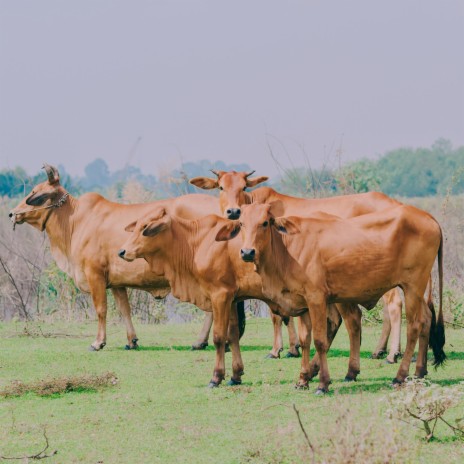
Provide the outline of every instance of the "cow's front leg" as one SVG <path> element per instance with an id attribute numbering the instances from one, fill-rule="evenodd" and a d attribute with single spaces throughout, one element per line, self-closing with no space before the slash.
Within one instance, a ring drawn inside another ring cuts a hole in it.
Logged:
<path id="1" fill-rule="evenodd" d="M 213 339 L 216 350 L 216 361 L 212 379 L 209 384 L 209 387 L 217 387 L 225 377 L 225 347 L 227 339 L 227 334 L 231 310 L 232 298 L 228 293 L 221 293 L 211 298 L 213 309 Z"/>
<path id="2" fill-rule="evenodd" d="M 208 345 L 208 341 L 210 332 L 213 322 L 213 312 L 206 312 L 205 319 L 201 330 L 196 342 L 191 346 L 191 350 L 204 350 Z"/>
<path id="3" fill-rule="evenodd" d="M 329 349 L 342 323 L 342 319 L 337 307 L 333 304 L 328 305 L 327 328 L 327 337 Z M 320 366 L 319 356 L 317 351 L 310 364 L 309 378 L 312 379 L 319 374 Z"/>
<path id="4" fill-rule="evenodd" d="M 100 351 L 106 344 L 106 328 L 107 306 L 106 281 L 100 276 L 92 273 L 87 277 L 93 302 L 98 319 L 98 327 L 96 340 L 91 345 L 89 348 L 90 351 Z"/>
<path id="5" fill-rule="evenodd" d="M 115 299 L 116 305 L 119 310 L 121 314 L 126 327 L 126 330 L 128 343 L 125 347 L 126 350 L 134 349 L 138 349 L 138 339 L 136 334 L 135 329 L 132 323 L 131 314 L 131 310 L 127 293 L 127 290 L 124 288 L 111 288 L 112 292 Z"/>
<path id="6" fill-rule="evenodd" d="M 233 374 L 230 381 L 228 383 L 229 386 L 237 385 L 241 385 L 241 377 L 244 373 L 244 366 L 243 361 L 241 355 L 239 343 L 240 335 L 239 321 L 237 304 L 232 304 L 231 308 L 228 339 L 232 353 L 232 368 Z"/>
<path id="7" fill-rule="evenodd" d="M 316 394 L 323 394 L 327 392 L 330 382 L 330 377 L 327 359 L 327 353 L 329 346 L 327 335 L 327 306 L 325 301 L 314 303 L 316 302 L 308 302 L 308 306 L 310 309 L 310 315 L 313 331 L 314 344 L 320 361 L 319 384 Z"/>
<path id="8" fill-rule="evenodd" d="M 301 365 L 300 376 L 299 380 L 296 385 L 296 388 L 307 388 L 308 384 L 311 379 L 309 374 L 310 370 L 310 354 L 311 332 L 311 320 L 308 312 L 307 312 L 298 317 L 298 334 L 300 342 L 302 353 L 302 358 Z"/>

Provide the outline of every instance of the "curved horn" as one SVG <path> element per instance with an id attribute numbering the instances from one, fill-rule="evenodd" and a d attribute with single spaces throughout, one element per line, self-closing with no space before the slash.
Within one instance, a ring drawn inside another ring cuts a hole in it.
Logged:
<path id="1" fill-rule="evenodd" d="M 255 170 L 254 170 L 250 172 L 245 174 L 245 178 L 247 178 L 256 172 Z"/>
<path id="2" fill-rule="evenodd" d="M 43 169 L 46 171 L 48 178 L 50 184 L 53 184 L 60 181 L 58 180 L 60 179 L 58 170 L 54 167 L 44 162 Z"/>

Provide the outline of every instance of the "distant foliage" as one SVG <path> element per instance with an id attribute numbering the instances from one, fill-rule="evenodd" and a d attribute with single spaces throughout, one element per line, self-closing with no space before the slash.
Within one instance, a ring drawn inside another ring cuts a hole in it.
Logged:
<path id="1" fill-rule="evenodd" d="M 354 193 L 362 193 L 370 191 L 381 191 L 391 196 L 414 197 L 422 197 L 464 193 L 464 147 L 453 149 L 451 143 L 444 139 L 439 139 L 429 148 L 400 148 L 388 152 L 376 160 L 364 159 L 348 163 L 335 170 L 324 168 L 320 170 L 315 170 L 308 167 L 285 171 L 281 178 L 276 182 L 275 186 L 289 193 L 315 197 L 320 195 L 321 190 L 326 195 Z"/>

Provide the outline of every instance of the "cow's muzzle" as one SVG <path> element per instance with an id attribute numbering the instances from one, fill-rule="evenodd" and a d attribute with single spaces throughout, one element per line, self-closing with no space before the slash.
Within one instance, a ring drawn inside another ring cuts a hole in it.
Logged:
<path id="1" fill-rule="evenodd" d="M 255 258 L 256 252 L 255 254 L 255 249 L 241 249 L 240 251 L 242 260 L 246 262 L 253 262 Z"/>
<path id="2" fill-rule="evenodd" d="M 239 219 L 241 213 L 241 209 L 239 208 L 230 208 L 226 210 L 226 215 L 228 219 L 234 220 Z"/>

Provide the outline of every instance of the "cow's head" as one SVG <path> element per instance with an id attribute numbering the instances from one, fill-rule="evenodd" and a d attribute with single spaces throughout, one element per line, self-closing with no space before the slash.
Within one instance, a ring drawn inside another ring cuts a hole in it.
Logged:
<path id="1" fill-rule="evenodd" d="M 132 261 L 137 258 L 144 258 L 148 255 L 153 254 L 162 249 L 169 246 L 168 242 L 168 235 L 164 232 L 170 230 L 171 219 L 162 206 L 125 227 L 126 231 L 131 233 L 127 240 L 122 246 L 118 253 L 120 257 L 127 261 Z"/>
<path id="2" fill-rule="evenodd" d="M 281 217 L 275 218 L 272 212 L 272 206 L 269 204 L 256 204 L 245 205 L 239 221 L 232 221 L 221 228 L 218 232 L 216 238 L 217 241 L 229 240 L 236 236 L 241 230 L 242 240 L 242 246 L 240 251 L 241 257 L 244 261 L 258 263 L 263 250 L 270 245 L 272 228 L 282 234 L 294 234 L 300 231 L 296 218 L 288 217 Z"/>
<path id="3" fill-rule="evenodd" d="M 266 181 L 268 177 L 264 176 L 249 178 L 255 171 L 248 172 L 250 173 L 232 171 L 228 172 L 224 171 L 212 171 L 218 178 L 196 177 L 190 180 L 190 183 L 200 188 L 208 190 L 216 188 L 220 190 L 220 208 L 226 218 L 234 220 L 239 218 L 241 213 L 241 206 L 247 203 L 247 199 L 245 193 L 246 189 L 254 187 L 259 184 Z"/>
<path id="4" fill-rule="evenodd" d="M 16 208 L 10 211 L 9 216 L 14 225 L 21 224 L 25 222 L 42 231 L 44 229 L 49 216 L 54 208 L 63 204 L 66 200 L 67 196 L 67 192 L 60 184 L 60 179 L 58 170 L 54 167 L 45 163 L 43 168 L 46 172 L 48 177 L 47 181 L 41 183 L 34 186 L 30 194 L 23 199 Z"/>

